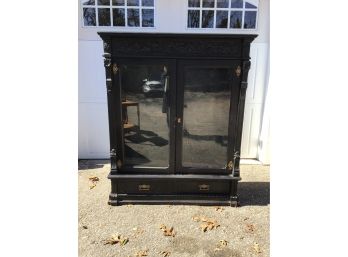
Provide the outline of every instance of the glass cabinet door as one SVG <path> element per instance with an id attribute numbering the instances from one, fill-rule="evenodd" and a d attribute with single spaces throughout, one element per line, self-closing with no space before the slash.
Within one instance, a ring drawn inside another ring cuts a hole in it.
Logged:
<path id="1" fill-rule="evenodd" d="M 171 154 L 170 147 L 173 143 L 171 140 L 170 117 L 171 113 L 170 102 L 171 73 L 169 63 L 151 62 L 129 62 L 120 65 L 120 75 L 122 115 L 123 137 L 123 170 L 141 169 L 145 170 L 149 168 L 156 171 L 168 171 L 170 166 Z"/>
<path id="2" fill-rule="evenodd" d="M 237 94 L 233 89 L 232 76 L 232 66 L 230 62 L 220 61 L 207 62 L 199 61 L 179 61 L 178 77 L 179 75 L 178 84 L 179 88 L 178 99 L 181 99 L 178 105 L 178 116 L 180 120 L 180 128 L 177 133 L 178 141 L 179 139 L 177 154 L 178 170 L 185 173 L 198 172 L 203 172 L 207 173 L 216 171 L 225 172 L 228 161 L 228 156 L 230 144 L 233 136 L 230 130 L 230 113 L 237 110 L 237 105 L 230 106 L 232 94 Z"/>

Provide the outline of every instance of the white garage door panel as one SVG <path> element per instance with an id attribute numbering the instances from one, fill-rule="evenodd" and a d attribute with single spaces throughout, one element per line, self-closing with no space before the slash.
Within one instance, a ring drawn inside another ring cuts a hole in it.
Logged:
<path id="1" fill-rule="evenodd" d="M 107 158 L 109 150 L 109 137 L 108 124 L 107 103 L 92 103 L 79 103 L 79 117 L 80 115 L 79 124 L 79 158 L 83 159 L 94 158 Z"/>

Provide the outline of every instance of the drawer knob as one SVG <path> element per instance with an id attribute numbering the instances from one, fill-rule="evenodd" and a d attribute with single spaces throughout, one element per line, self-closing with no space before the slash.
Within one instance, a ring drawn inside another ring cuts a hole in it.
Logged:
<path id="1" fill-rule="evenodd" d="M 142 184 L 138 186 L 139 191 L 149 191 L 150 189 L 150 185 L 146 184 Z"/>
<path id="2" fill-rule="evenodd" d="M 203 184 L 199 185 L 199 190 L 202 191 L 208 191 L 210 187 L 210 186 L 206 184 Z"/>

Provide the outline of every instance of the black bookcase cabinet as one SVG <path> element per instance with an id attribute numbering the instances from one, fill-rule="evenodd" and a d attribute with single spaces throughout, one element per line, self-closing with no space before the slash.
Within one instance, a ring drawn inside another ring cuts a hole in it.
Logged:
<path id="1" fill-rule="evenodd" d="M 106 33 L 99 33 L 103 41 L 109 124 L 111 170 L 108 177 L 111 181 L 111 192 L 109 196 L 109 205 L 128 204 L 169 204 L 232 205 L 237 207 L 238 201 L 237 186 L 240 179 L 240 153 L 243 119 L 248 72 L 250 67 L 250 44 L 257 35 L 158 34 Z"/>

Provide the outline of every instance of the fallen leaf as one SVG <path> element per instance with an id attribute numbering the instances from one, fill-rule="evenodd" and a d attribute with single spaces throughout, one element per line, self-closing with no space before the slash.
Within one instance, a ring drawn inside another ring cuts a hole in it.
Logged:
<path id="1" fill-rule="evenodd" d="M 118 235 L 112 235 L 110 239 L 105 240 L 104 245 L 109 244 L 113 245 L 119 243 L 120 241 L 120 236 Z"/>
<path id="2" fill-rule="evenodd" d="M 95 182 L 99 181 L 99 178 L 96 176 L 92 176 L 94 177 L 89 177 L 89 180 L 93 182 Z"/>
<path id="3" fill-rule="evenodd" d="M 141 257 L 148 256 L 148 251 L 149 251 L 147 248 L 146 250 L 142 250 L 137 252 L 135 256 L 136 257 Z"/>
<path id="4" fill-rule="evenodd" d="M 109 245 L 113 245 L 119 243 L 120 243 L 121 247 L 122 246 L 128 243 L 129 241 L 130 240 L 126 237 L 120 236 L 122 235 L 117 235 L 113 234 L 110 239 L 104 240 L 104 245 L 111 244 Z"/>
<path id="5" fill-rule="evenodd" d="M 219 206 L 215 208 L 216 211 L 221 212 L 225 209 Z"/>
<path id="6" fill-rule="evenodd" d="M 173 227 L 167 228 L 163 223 L 162 225 L 161 223 L 160 228 L 163 232 L 164 236 L 170 236 L 175 237 L 175 236 L 176 232 L 175 234 L 174 229 Z"/>
<path id="7" fill-rule="evenodd" d="M 198 222 L 202 219 L 198 216 L 194 216 L 193 218 L 192 216 L 192 220 L 196 222 Z"/>
<path id="8" fill-rule="evenodd" d="M 247 224 L 246 227 L 247 227 L 247 231 L 250 232 L 254 232 L 255 228 L 253 224 Z"/>
<path id="9" fill-rule="evenodd" d="M 123 246 L 129 242 L 129 240 L 126 236 L 125 238 L 121 238 L 120 243 L 121 246 Z"/>
<path id="10" fill-rule="evenodd" d="M 253 248 L 256 253 L 261 253 L 261 251 L 258 243 L 254 243 L 254 244 Z"/>
<path id="11" fill-rule="evenodd" d="M 161 251 L 160 253 L 163 257 L 167 257 L 170 256 L 170 252 L 166 251 Z"/>
<path id="12" fill-rule="evenodd" d="M 83 229 L 87 229 L 89 228 L 85 225 L 81 227 L 85 228 Z"/>
<path id="13" fill-rule="evenodd" d="M 219 242 L 220 246 L 227 246 L 228 242 L 229 241 L 224 240 L 220 240 Z"/>
<path id="14" fill-rule="evenodd" d="M 246 217 L 243 219 L 245 221 L 249 219 L 250 218 Z"/>
<path id="15" fill-rule="evenodd" d="M 94 184 L 90 185 L 90 189 L 92 189 L 96 186 L 95 182 Z"/>

